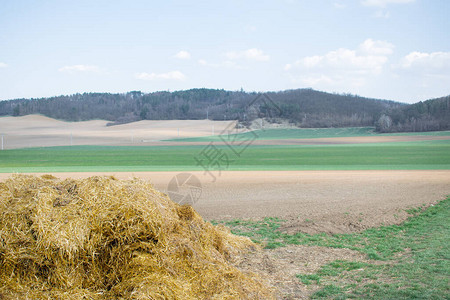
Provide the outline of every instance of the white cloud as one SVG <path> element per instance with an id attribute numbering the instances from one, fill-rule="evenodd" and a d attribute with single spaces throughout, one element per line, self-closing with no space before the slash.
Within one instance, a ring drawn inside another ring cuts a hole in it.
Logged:
<path id="1" fill-rule="evenodd" d="M 188 52 L 183 50 L 181 51 L 180 51 L 176 54 L 174 56 L 175 58 L 182 59 L 186 60 L 191 58 L 191 54 Z"/>
<path id="2" fill-rule="evenodd" d="M 389 59 L 389 55 L 393 53 L 394 46 L 389 42 L 367 39 L 356 48 L 358 49 L 352 49 L 340 48 L 321 55 L 316 55 L 304 57 L 294 62 L 285 65 L 284 70 L 289 72 L 295 82 L 299 82 L 305 85 L 313 87 L 345 87 L 349 90 L 365 85 L 369 78 L 380 75 L 383 71 Z"/>
<path id="3" fill-rule="evenodd" d="M 371 39 L 367 39 L 358 47 L 361 51 L 371 55 L 389 55 L 393 53 L 394 45 L 385 41 L 375 41 Z"/>
<path id="4" fill-rule="evenodd" d="M 390 4 L 406 4 L 414 2 L 416 0 L 364 0 L 360 2 L 365 6 L 381 7 L 385 7 Z"/>
<path id="5" fill-rule="evenodd" d="M 228 52 L 224 55 L 230 60 L 245 59 L 249 60 L 260 61 L 268 61 L 270 58 L 270 56 L 266 54 L 261 50 L 256 48 L 252 48 L 244 51 L 235 52 L 235 51 Z"/>
<path id="6" fill-rule="evenodd" d="M 370 39 L 368 39 L 359 45 L 357 50 L 342 48 L 329 52 L 324 55 L 316 55 L 303 58 L 292 64 L 288 64 L 285 66 L 285 70 L 289 70 L 295 67 L 307 70 L 320 70 L 325 71 L 329 70 L 351 72 L 362 74 L 379 74 L 388 60 L 388 55 L 392 54 L 394 46 L 386 41 L 377 41 Z"/>
<path id="7" fill-rule="evenodd" d="M 404 68 L 408 68 L 408 69 L 412 68 L 433 69 L 437 70 L 442 69 L 450 69 L 450 52 L 434 52 L 430 53 L 420 52 L 411 52 L 402 59 L 400 67 Z"/>
<path id="8" fill-rule="evenodd" d="M 413 97 L 417 100 L 422 100 L 441 96 L 450 93 L 450 52 L 424 52 L 414 51 L 404 56 L 397 65 L 393 66 L 392 71 L 396 73 L 401 78 L 407 78 L 408 82 L 408 91 L 410 94 L 415 93 Z"/>
<path id="9" fill-rule="evenodd" d="M 0 68 L 6 68 L 7 66 L 7 64 L 2 62 L 0 62 Z"/>
<path id="10" fill-rule="evenodd" d="M 335 58 L 332 58 L 335 56 L 335 52 L 331 52 L 324 56 L 320 56 L 316 55 L 316 56 L 305 57 L 303 60 L 299 61 L 302 64 L 307 68 L 311 68 L 319 65 L 327 56 L 330 60 L 334 60 L 335 62 Z M 337 51 L 342 51 L 346 49 L 340 49 Z"/>
<path id="11" fill-rule="evenodd" d="M 169 72 L 156 74 L 158 73 L 148 73 L 144 72 L 135 74 L 135 78 L 143 80 L 155 80 L 159 79 L 168 80 L 184 80 L 186 77 L 182 72 L 178 71 L 171 71 Z"/>
<path id="12" fill-rule="evenodd" d="M 79 64 L 81 65 L 76 65 L 66 66 L 59 68 L 58 71 L 63 72 L 73 73 L 76 72 L 98 72 L 100 71 L 99 67 L 92 65 L 83 65 Z"/>

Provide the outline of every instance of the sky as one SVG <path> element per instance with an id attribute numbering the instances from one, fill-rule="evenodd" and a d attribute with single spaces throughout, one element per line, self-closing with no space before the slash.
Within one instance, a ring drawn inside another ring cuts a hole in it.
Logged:
<path id="1" fill-rule="evenodd" d="M 442 96 L 450 95 L 450 0 L 270 0 L 248 1 L 238 0 L 216 1 L 80 0 L 0 0 L 0 100 L 20 98 L 37 98 L 88 92 L 122 93 L 138 90 L 144 92 L 184 90 L 194 88 L 210 88 L 264 92 L 304 88 L 412 103 Z"/>

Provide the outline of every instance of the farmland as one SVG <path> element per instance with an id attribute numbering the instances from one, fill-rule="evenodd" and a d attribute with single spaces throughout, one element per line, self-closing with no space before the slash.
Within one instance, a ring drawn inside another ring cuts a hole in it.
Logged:
<path id="1" fill-rule="evenodd" d="M 373 127 L 355 127 L 351 128 L 313 128 L 267 129 L 261 129 L 250 132 L 239 133 L 235 134 L 238 137 L 251 137 L 255 136 L 257 140 L 268 140 L 291 139 L 328 138 L 351 137 L 376 136 L 450 136 L 450 131 L 421 132 L 411 133 L 396 133 L 382 134 L 376 133 Z M 200 137 L 176 139 L 172 139 L 172 141 L 197 142 L 202 142 L 221 141 L 221 136 L 203 136 L 205 137 Z"/>
<path id="2" fill-rule="evenodd" d="M 193 207 L 207 220 L 227 225 L 235 234 L 247 236 L 267 249 L 260 253 L 249 254 L 241 259 L 239 268 L 258 271 L 280 290 L 279 298 L 323 297 L 342 298 L 346 296 L 366 298 L 388 295 L 392 298 L 425 296 L 441 298 L 448 294 L 445 283 L 449 276 L 448 253 L 442 249 L 448 234 L 448 199 L 444 200 L 450 193 L 450 132 L 376 134 L 371 127 L 332 129 L 268 129 L 227 136 L 209 136 L 211 123 L 203 123 L 199 126 L 192 122 L 192 137 L 178 138 L 178 123 L 165 123 L 171 128 L 162 128 L 160 123 L 151 123 L 152 128 L 161 132 L 159 140 L 153 141 L 144 127 L 149 124 L 130 125 L 125 129 L 102 129 L 86 140 L 73 127 L 74 142 L 72 146 L 59 146 L 47 138 L 46 147 L 38 147 L 41 140 L 37 134 L 32 136 L 30 145 L 24 141 L 31 137 L 24 126 L 23 136 L 15 139 L 19 148 L 0 151 L 0 180 L 5 180 L 12 173 L 52 174 L 60 178 L 83 178 L 94 175 L 112 175 L 123 180 L 135 176 L 149 181 L 160 191 L 167 192 L 167 183 L 180 172 L 190 172 L 202 182 L 202 194 Z M 210 164 L 208 173 L 198 162 L 206 152 L 214 150 L 221 155 L 221 160 Z M 66 130 L 60 133 L 51 126 L 54 121 L 44 120 L 49 127 L 45 129 L 56 138 L 67 137 Z M 249 144 L 239 148 L 230 147 L 229 140 L 252 140 Z M 132 143 L 125 141 L 131 129 L 142 135 Z M 84 131 L 99 124 L 85 123 Z M 108 135 L 108 140 L 101 138 L 105 131 Z"/>
<path id="3" fill-rule="evenodd" d="M 379 170 L 450 169 L 450 140 L 438 140 L 436 141 L 427 141 L 396 143 L 381 143 L 346 145 L 326 145 L 322 146 L 306 145 L 299 146 L 287 145 L 257 145 L 246 148 L 240 156 L 236 156 L 229 147 L 221 145 L 215 146 L 220 152 L 225 154 L 227 158 L 216 170 L 315 170 Z M 124 147 L 116 146 L 85 146 L 34 148 L 6 150 L 0 152 L 0 172 L 52 172 L 107 171 L 111 172 L 130 171 L 197 171 L 203 169 L 195 160 L 207 146 L 200 145 L 194 146 L 182 146 Z"/>

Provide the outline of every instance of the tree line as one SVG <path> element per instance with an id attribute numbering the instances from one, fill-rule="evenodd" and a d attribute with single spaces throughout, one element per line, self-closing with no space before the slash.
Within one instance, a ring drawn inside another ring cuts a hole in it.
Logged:
<path id="1" fill-rule="evenodd" d="M 31 114 L 41 114 L 52 118 L 69 121 L 83 121 L 97 119 L 102 119 L 110 121 L 109 125 L 121 124 L 141 120 L 203 119 L 218 120 L 239 120 L 242 124 L 247 125 L 257 118 L 264 118 L 273 122 L 286 120 L 300 127 L 342 127 L 375 126 L 379 132 L 440 130 L 449 128 L 448 117 L 448 97 L 418 103 L 410 105 L 392 101 L 366 98 L 348 94 L 327 93 L 309 89 L 299 89 L 265 93 L 263 97 L 256 92 L 231 91 L 202 88 L 171 92 L 165 91 L 149 93 L 134 91 L 119 94 L 103 93 L 87 93 L 36 99 L 19 99 L 0 101 L 0 115 L 21 116 Z"/>
<path id="2" fill-rule="evenodd" d="M 398 107 L 393 107 L 385 111 L 376 124 L 377 131 L 382 132 L 418 132 L 429 131 L 450 130 L 450 96 L 440 97 L 442 98 L 433 99 L 409 105 Z"/>

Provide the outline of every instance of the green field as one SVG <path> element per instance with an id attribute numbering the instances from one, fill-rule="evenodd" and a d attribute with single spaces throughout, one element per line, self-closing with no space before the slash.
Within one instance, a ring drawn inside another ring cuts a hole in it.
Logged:
<path id="1" fill-rule="evenodd" d="M 250 237 L 256 242 L 264 245 L 268 248 L 282 247 L 290 244 L 329 247 L 334 248 L 348 248 L 365 254 L 372 262 L 349 261 L 339 260 L 323 265 L 315 274 L 297 274 L 297 279 L 306 285 L 313 285 L 318 289 L 311 298 L 344 299 L 350 298 L 375 299 L 450 299 L 450 249 L 448 245 L 450 234 L 450 197 L 436 205 L 425 210 L 421 207 L 407 211 L 414 216 L 402 224 L 369 229 L 360 233 L 331 235 L 323 234 L 310 235 L 302 233 L 288 234 L 277 231 L 284 221 L 276 218 L 267 218 L 262 221 L 235 220 L 224 223 L 236 234 Z"/>
<path id="2" fill-rule="evenodd" d="M 275 129 L 257 130 L 250 132 L 237 134 L 225 133 L 221 136 L 219 135 L 203 137 L 189 138 L 173 139 L 169 141 L 190 142 L 203 142 L 220 141 L 229 137 L 226 135 L 229 134 L 234 138 L 254 138 L 258 140 L 296 139 L 327 138 L 348 137 L 371 136 L 397 136 L 401 135 L 414 136 L 450 136 L 450 131 L 421 132 L 409 133 L 400 133 L 382 134 L 376 133 L 374 127 L 353 127 L 349 128 L 313 128 L 291 129 Z"/>
<path id="3" fill-rule="evenodd" d="M 209 164 L 207 159 L 202 154 L 208 146 L 179 146 L 129 147 L 87 146 L 77 146 L 17 149 L 0 151 L 0 172 L 51 172 L 106 171 L 184 171 L 203 170 L 202 166 L 196 162 L 196 157 L 206 166 L 210 165 L 211 170 L 339 170 L 440 169 L 450 169 L 450 140 L 407 142 L 389 143 L 338 145 L 310 146 L 279 146 L 273 145 L 251 146 L 243 150 L 238 157 L 228 146 L 215 146 L 209 149 L 221 155 L 222 159 L 216 163 Z"/>

